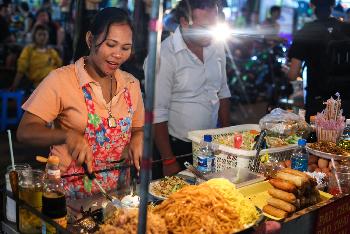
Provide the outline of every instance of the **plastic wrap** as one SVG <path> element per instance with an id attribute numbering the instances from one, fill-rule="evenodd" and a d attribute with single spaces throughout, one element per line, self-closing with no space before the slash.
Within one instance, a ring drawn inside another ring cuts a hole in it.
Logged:
<path id="1" fill-rule="evenodd" d="M 259 122 L 260 128 L 267 130 L 269 134 L 273 134 L 280 135 L 287 137 L 293 135 L 302 136 L 309 131 L 309 126 L 304 119 L 297 115 L 284 110 L 279 108 L 277 108 L 272 110 L 269 114 L 265 115 Z"/>

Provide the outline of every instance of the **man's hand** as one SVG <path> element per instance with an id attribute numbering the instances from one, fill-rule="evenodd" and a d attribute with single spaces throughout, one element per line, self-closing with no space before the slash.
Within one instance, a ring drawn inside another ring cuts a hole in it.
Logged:
<path id="1" fill-rule="evenodd" d="M 91 174 L 92 170 L 92 161 L 93 157 L 91 148 L 84 136 L 84 135 L 77 132 L 71 130 L 66 133 L 66 142 L 69 154 L 70 154 L 73 160 L 76 160 L 77 164 L 78 165 L 82 165 L 83 161 L 87 164 L 88 170 Z"/>
<path id="2" fill-rule="evenodd" d="M 178 162 L 174 162 L 174 163 L 168 165 L 164 165 L 163 163 L 163 175 L 166 176 L 171 176 L 176 174 L 181 171 L 181 168 Z"/>

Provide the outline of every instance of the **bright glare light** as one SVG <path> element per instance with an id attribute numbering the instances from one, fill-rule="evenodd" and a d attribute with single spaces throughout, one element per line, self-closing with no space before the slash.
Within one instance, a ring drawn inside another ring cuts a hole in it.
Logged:
<path id="1" fill-rule="evenodd" d="M 257 60 L 257 56 L 255 56 L 251 57 L 252 60 L 255 61 Z"/>
<path id="2" fill-rule="evenodd" d="M 215 26 L 215 27 L 211 29 L 211 33 L 215 40 L 220 41 L 225 41 L 230 35 L 231 30 L 230 29 L 228 25 L 224 23 L 220 23 Z"/>

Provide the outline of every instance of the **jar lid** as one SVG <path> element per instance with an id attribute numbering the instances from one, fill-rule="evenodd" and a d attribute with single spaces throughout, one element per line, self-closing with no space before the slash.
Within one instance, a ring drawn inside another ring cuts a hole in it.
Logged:
<path id="1" fill-rule="evenodd" d="M 49 157 L 47 163 L 57 165 L 59 164 L 59 157 L 54 155 L 50 156 Z"/>

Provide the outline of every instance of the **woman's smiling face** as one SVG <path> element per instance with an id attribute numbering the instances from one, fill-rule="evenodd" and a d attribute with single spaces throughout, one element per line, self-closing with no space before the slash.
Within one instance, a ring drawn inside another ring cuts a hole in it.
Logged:
<path id="1" fill-rule="evenodd" d="M 105 76 L 110 76 L 130 57 L 132 49 L 132 31 L 129 25 L 125 23 L 114 23 L 109 26 L 108 34 L 105 37 L 105 32 L 98 35 L 98 37 L 93 39 L 92 45 L 90 51 L 90 58 L 94 64 L 97 71 L 100 75 Z"/>

